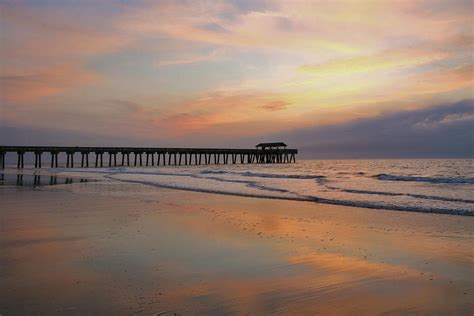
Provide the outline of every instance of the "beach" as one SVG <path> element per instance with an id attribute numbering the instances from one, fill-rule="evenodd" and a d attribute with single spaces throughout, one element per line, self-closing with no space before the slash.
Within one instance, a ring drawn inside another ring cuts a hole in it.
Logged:
<path id="1" fill-rule="evenodd" d="M 154 315 L 159 313 L 185 315 L 240 315 L 421 314 L 470 315 L 474 312 L 473 296 L 473 257 L 472 248 L 474 221 L 473 216 L 464 216 L 363 208 L 289 200 L 236 196 L 171 189 L 136 183 L 122 182 L 112 179 L 41 186 L 8 186 L 0 188 L 1 208 L 0 235 L 0 315 L 54 314 L 79 315 Z"/>
<path id="2" fill-rule="evenodd" d="M 320 0 L 205 0 L 103 1 L 0 0 L 0 316 L 47 315 L 105 316 L 112 315 L 181 316 L 366 315 L 474 315 L 474 70 L 473 1 L 427 0 L 406 1 Z"/>

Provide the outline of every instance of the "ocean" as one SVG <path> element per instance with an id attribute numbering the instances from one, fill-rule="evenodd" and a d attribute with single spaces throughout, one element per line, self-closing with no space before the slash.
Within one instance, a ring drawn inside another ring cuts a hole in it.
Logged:
<path id="1" fill-rule="evenodd" d="M 272 199 L 294 200 L 337 205 L 354 206 L 374 209 L 438 213 L 470 216 L 474 215 L 474 159 L 398 159 L 396 160 L 301 160 L 295 164 L 207 165 L 193 166 L 125 167 L 118 167 L 94 169 L 62 169 L 50 170 L 62 175 L 79 176 L 86 179 L 88 175 L 98 179 L 142 184 L 150 186 L 209 193 Z"/>

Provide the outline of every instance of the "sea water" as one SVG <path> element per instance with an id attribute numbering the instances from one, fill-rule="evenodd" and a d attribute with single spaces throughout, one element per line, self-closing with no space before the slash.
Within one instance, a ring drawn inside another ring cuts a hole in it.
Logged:
<path id="1" fill-rule="evenodd" d="M 69 174 L 73 173 L 101 175 L 104 179 L 116 181 L 138 183 L 151 186 L 211 193 L 263 198 L 306 201 L 318 203 L 353 206 L 380 209 L 467 215 L 474 215 L 474 159 L 407 159 L 405 160 L 303 160 L 293 164 L 231 164 L 188 166 L 120 167 L 93 169 L 63 169 L 58 171 Z"/>

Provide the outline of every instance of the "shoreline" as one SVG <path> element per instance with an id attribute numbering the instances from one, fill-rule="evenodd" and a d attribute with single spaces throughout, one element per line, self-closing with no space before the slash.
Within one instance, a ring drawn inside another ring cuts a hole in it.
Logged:
<path id="1" fill-rule="evenodd" d="M 17 169 L 5 169 L 7 174 L 14 174 L 41 175 L 50 176 L 55 175 L 59 177 L 79 178 L 88 179 L 95 181 L 101 181 L 108 180 L 129 183 L 140 184 L 151 187 L 189 192 L 193 192 L 250 198 L 254 198 L 278 200 L 316 203 L 318 204 L 360 208 L 384 211 L 395 211 L 434 214 L 438 214 L 473 217 L 474 213 L 471 209 L 454 209 L 417 207 L 409 206 L 402 206 L 390 204 L 378 205 L 374 203 L 328 199 L 310 196 L 305 196 L 295 197 L 245 193 L 237 192 L 220 191 L 200 188 L 190 188 L 143 181 L 144 180 L 122 179 L 114 178 L 113 175 L 121 172 L 114 171 L 115 167 L 108 168 L 83 170 L 65 169 L 30 169 L 26 168 L 19 173 Z M 473 200 L 461 200 L 467 203 L 473 203 Z M 153 173 L 142 173 L 145 175 L 153 175 Z"/>

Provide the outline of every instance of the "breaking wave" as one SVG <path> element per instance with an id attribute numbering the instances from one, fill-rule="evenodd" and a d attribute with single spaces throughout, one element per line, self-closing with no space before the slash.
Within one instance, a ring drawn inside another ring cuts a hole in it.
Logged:
<path id="1" fill-rule="evenodd" d="M 404 206 L 391 204 L 342 200 L 321 198 L 313 196 L 297 196 L 279 195 L 249 193 L 233 191 L 218 190 L 181 185 L 166 184 L 154 181 L 139 180 L 118 178 L 111 176 L 107 176 L 107 178 L 123 182 L 134 183 L 164 188 L 206 193 L 236 196 L 258 198 L 310 202 L 314 202 L 324 204 L 359 207 L 373 209 L 378 209 L 400 211 L 405 211 L 429 213 L 474 216 L 474 212 L 467 209 L 439 208 L 415 206 Z M 278 192 L 282 191 L 287 192 L 291 192 L 286 190 L 281 190 L 262 186 L 258 186 L 259 189 L 267 191 Z"/>
<path id="2" fill-rule="evenodd" d="M 463 203 L 474 204 L 474 200 L 468 199 L 462 199 L 445 197 L 429 195 L 416 194 L 406 193 L 384 192 L 380 191 L 358 190 L 354 189 L 344 189 L 333 187 L 328 187 L 329 189 L 338 190 L 342 192 L 352 193 L 357 194 L 382 195 L 387 196 L 405 196 L 423 199 L 430 200 L 444 201 L 451 202 L 459 202 Z"/>
<path id="3" fill-rule="evenodd" d="M 206 170 L 204 170 L 199 173 L 202 174 L 220 174 L 218 175 L 227 174 L 232 174 L 247 177 L 267 178 L 284 179 L 316 179 L 316 180 L 325 178 L 325 176 L 319 175 L 312 175 L 290 174 L 283 174 L 265 173 L 243 172 L 220 171 Z"/>
<path id="4" fill-rule="evenodd" d="M 168 166 L 135 168 L 127 167 L 92 169 L 65 169 L 60 171 L 67 173 L 74 172 L 100 174 L 104 177 L 119 181 L 143 184 L 166 188 L 209 193 L 252 197 L 301 201 L 379 209 L 395 210 L 463 215 L 474 215 L 474 200 L 472 194 L 474 179 L 474 172 L 472 168 L 473 160 L 447 160 L 431 161 L 398 160 L 378 161 L 313 161 L 301 162 L 297 165 L 279 165 L 272 167 L 255 165 L 249 166 L 235 166 L 229 165 L 212 168 L 208 166 L 192 166 L 180 167 Z"/>
<path id="5" fill-rule="evenodd" d="M 387 174 L 381 173 L 383 174 L 379 174 L 372 176 L 378 180 L 393 181 L 400 181 L 423 182 L 436 183 L 451 184 L 474 184 L 474 178 L 454 177 L 431 177 L 409 176 L 395 175 Z"/>

